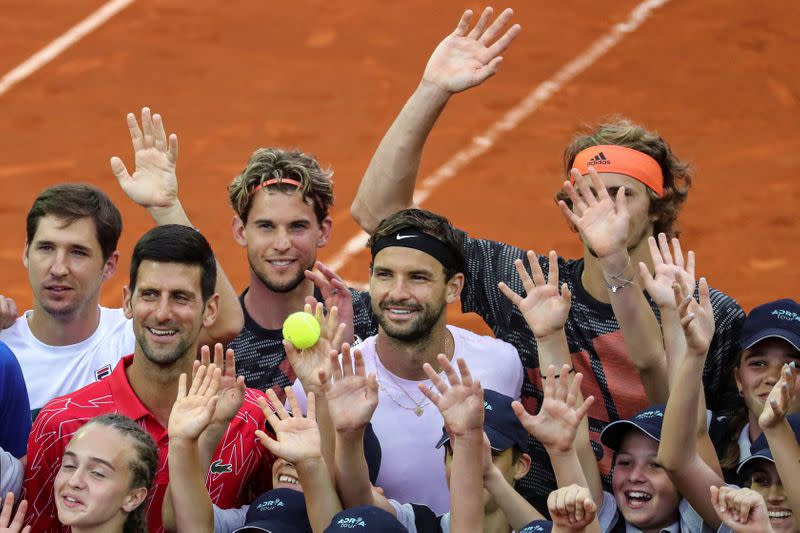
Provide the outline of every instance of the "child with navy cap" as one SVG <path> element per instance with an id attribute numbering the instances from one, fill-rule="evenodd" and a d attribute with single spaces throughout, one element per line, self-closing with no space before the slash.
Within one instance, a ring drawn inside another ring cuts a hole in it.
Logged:
<path id="1" fill-rule="evenodd" d="M 329 526 L 325 528 L 324 533 L 352 533 L 354 530 L 360 533 L 407 533 L 407 529 L 390 513 L 377 507 L 368 505 L 346 509 L 336 514 L 333 518 Z"/>

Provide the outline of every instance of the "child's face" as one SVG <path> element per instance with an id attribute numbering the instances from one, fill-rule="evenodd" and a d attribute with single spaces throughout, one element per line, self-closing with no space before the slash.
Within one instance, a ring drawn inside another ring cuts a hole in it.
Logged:
<path id="1" fill-rule="evenodd" d="M 295 468 L 292 463 L 288 462 L 281 458 L 277 458 L 273 464 L 272 471 L 272 485 L 273 489 L 282 488 L 286 488 L 300 492 L 304 492 L 299 482 L 299 477 Z"/>
<path id="2" fill-rule="evenodd" d="M 54 479 L 54 492 L 59 521 L 65 525 L 85 528 L 111 523 L 122 524 L 128 514 L 143 501 L 147 493 L 146 488 L 131 488 L 132 473 L 129 464 L 134 453 L 127 438 L 114 428 L 90 423 L 79 430 L 66 447 L 61 466 Z"/>
<path id="3" fill-rule="evenodd" d="M 792 513 L 780 477 L 774 464 L 766 460 L 758 460 L 750 477 L 751 483 L 751 489 L 759 493 L 765 500 L 773 529 L 778 533 L 793 533 L 798 531 L 794 523 Z"/>
<path id="4" fill-rule="evenodd" d="M 679 519 L 678 507 L 681 497 L 665 471 L 657 462 L 658 442 L 637 430 L 631 430 L 624 437 L 616 458 L 612 479 L 612 488 L 619 509 L 626 522 L 642 530 L 666 528 Z"/>
<path id="5" fill-rule="evenodd" d="M 767 396 L 780 378 L 780 374 L 784 364 L 797 360 L 800 365 L 800 353 L 788 342 L 779 338 L 767 338 L 757 343 L 742 354 L 740 363 L 735 372 L 737 386 L 750 412 L 757 418 L 763 410 Z M 789 412 L 800 412 L 800 395 L 796 395 Z"/>

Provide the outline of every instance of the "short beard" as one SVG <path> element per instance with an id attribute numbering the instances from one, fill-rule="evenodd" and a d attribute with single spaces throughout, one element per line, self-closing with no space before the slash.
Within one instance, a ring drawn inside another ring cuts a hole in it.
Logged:
<path id="1" fill-rule="evenodd" d="M 313 268 L 313 264 L 301 269 L 297 275 L 292 279 L 280 285 L 273 282 L 259 272 L 254 266 L 253 262 L 248 258 L 251 272 L 255 274 L 262 284 L 268 289 L 273 292 L 282 294 L 291 292 L 301 285 L 305 279 L 304 271 Z"/>
<path id="2" fill-rule="evenodd" d="M 153 352 L 148 344 L 140 339 L 137 340 L 142 352 L 149 362 L 161 367 L 168 367 L 173 365 L 184 357 L 191 345 L 191 344 L 185 341 L 181 341 L 172 351 L 164 355 L 159 356 L 154 353 Z"/>
<path id="3" fill-rule="evenodd" d="M 423 313 L 415 322 L 411 324 L 409 329 L 401 329 L 397 328 L 389 321 L 385 317 L 383 309 L 376 303 L 379 308 L 375 314 L 380 326 L 389 337 L 398 341 L 408 344 L 422 344 L 431 337 L 433 326 L 437 323 L 444 312 L 446 305 L 444 303 L 438 308 L 425 311 L 423 307 Z"/>

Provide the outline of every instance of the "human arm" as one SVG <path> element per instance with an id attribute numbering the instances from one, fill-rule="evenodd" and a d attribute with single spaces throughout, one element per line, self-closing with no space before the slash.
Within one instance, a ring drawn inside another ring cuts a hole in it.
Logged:
<path id="1" fill-rule="evenodd" d="M 760 494 L 750 489 L 724 486 L 710 486 L 710 498 L 715 511 L 720 521 L 736 533 L 774 533 L 770 522 L 765 501 Z"/>
<path id="2" fill-rule="evenodd" d="M 702 373 L 705 359 L 714 331 L 713 311 L 711 307 L 708 284 L 705 279 L 701 277 L 699 289 L 700 301 L 696 303 L 693 298 L 686 300 L 679 291 L 681 324 L 686 338 L 687 352 L 674 382 L 664 416 L 659 447 L 658 462 L 668 473 L 680 492 L 707 523 L 715 528 L 719 526 L 720 521 L 708 496 L 708 487 L 712 485 L 718 486 L 724 483 L 719 467 L 711 468 L 698 453 L 696 432 L 698 411 L 697 407 L 702 391 Z"/>
<path id="3" fill-rule="evenodd" d="M 495 74 L 502 60 L 502 53 L 519 33 L 521 27 L 516 23 L 502 33 L 514 12 L 506 8 L 491 25 L 492 8 L 486 8 L 473 29 L 469 29 L 473 14 L 471 10 L 465 11 L 454 32 L 447 36 L 435 49 L 429 60 L 420 83 L 383 138 L 366 171 L 351 207 L 351 215 L 365 231 L 371 233 L 382 219 L 393 213 L 412 206 L 414 189 L 424 145 L 437 119 L 452 95 L 478 85 Z"/>
<path id="4" fill-rule="evenodd" d="M 614 314 L 620 326 L 625 344 L 638 373 L 650 403 L 665 403 L 668 396 L 666 361 L 660 325 L 639 286 L 627 247 L 630 227 L 630 214 L 627 207 L 625 187 L 621 187 L 617 190 L 615 198 L 611 197 L 595 169 L 591 166 L 588 171 L 589 177 L 583 177 L 576 168 L 571 173 L 575 186 L 568 180 L 562 184 L 572 203 L 571 210 L 563 200 L 558 203 L 565 217 L 580 233 L 583 241 L 592 251 L 602 269 Z"/>
<path id="5" fill-rule="evenodd" d="M 31 533 L 31 526 L 23 526 L 28 504 L 26 500 L 21 501 L 15 513 L 14 512 L 14 502 L 15 500 L 13 492 L 10 492 L 5 495 L 3 502 L 2 511 L 0 511 L 0 533 Z"/>
<path id="6" fill-rule="evenodd" d="M 331 477 L 322 454 L 320 433 L 315 418 L 315 394 L 308 391 L 306 416 L 303 416 L 293 389 L 286 387 L 285 392 L 293 414 L 288 413 L 272 389 L 266 390 L 267 398 L 272 404 L 272 408 L 263 398 L 259 398 L 258 402 L 276 436 L 275 440 L 261 430 L 257 430 L 256 434 L 263 446 L 273 454 L 293 464 L 297 472 L 303 490 L 308 516 L 314 533 L 321 533 L 330 523 L 334 515 L 342 509 Z"/>
<path id="7" fill-rule="evenodd" d="M 484 408 L 483 391 L 478 380 L 473 381 L 468 367 L 462 358 L 457 359 L 458 373 L 444 354 L 438 354 L 438 361 L 447 378 L 448 384 L 443 381 L 429 363 L 423 364 L 423 369 L 432 382 L 438 393 L 422 384 L 418 385 L 420 390 L 437 407 L 443 418 L 445 428 L 449 435 L 453 456 L 449 483 L 450 491 L 450 504 L 451 530 L 455 533 L 482 532 L 484 516 L 482 450 L 485 437 L 484 430 Z"/>
<path id="8" fill-rule="evenodd" d="M 600 527 L 597 518 L 598 507 L 587 488 L 583 486 L 573 484 L 552 491 L 548 497 L 548 508 L 553 524 L 553 531 L 564 532 L 579 532 L 600 533 Z"/>
<path id="9" fill-rule="evenodd" d="M 194 374 L 191 385 L 187 392 L 187 376 L 183 373 L 179 379 L 177 398 L 171 411 L 168 423 L 168 433 L 169 437 L 168 452 L 169 485 L 162 506 L 162 518 L 163 526 L 167 531 L 206 532 L 214 532 L 214 516 L 212 502 L 205 484 L 206 479 L 207 465 L 203 468 L 198 440 L 212 419 L 217 401 L 221 375 L 220 369 L 213 365 L 207 366 L 200 366 Z"/>
<path id="10" fill-rule="evenodd" d="M 0 330 L 5 329 L 11 326 L 15 323 L 18 316 L 18 312 L 16 304 L 10 297 L 0 295 Z"/>
<path id="11" fill-rule="evenodd" d="M 795 518 L 795 524 L 800 523 L 800 459 L 800 444 L 786 417 L 793 403 L 800 384 L 795 362 L 783 366 L 780 378 L 773 388 L 768 397 L 758 422 L 765 435 L 791 509 Z"/>
<path id="12" fill-rule="evenodd" d="M 147 210 L 157 225 L 176 224 L 193 227 L 179 199 L 176 169 L 178 153 L 178 140 L 175 134 L 166 135 L 162 118 L 159 114 L 152 115 L 150 109 L 146 107 L 142 109 L 141 129 L 133 112 L 127 115 L 127 123 L 135 155 L 135 171 L 131 175 L 121 159 L 115 156 L 110 159 L 111 168 L 121 187 L 130 199 Z M 227 343 L 238 335 L 244 324 L 244 317 L 238 297 L 217 259 L 217 275 L 215 291 L 219 296 L 219 309 L 216 320 L 211 326 L 201 330 L 199 346 L 218 342 Z"/>
<path id="13" fill-rule="evenodd" d="M 15 355 L 8 346 L 0 341 L 0 419 L 4 428 L 0 442 L 0 447 L 19 458 L 25 457 L 27 451 L 28 438 L 32 427 L 29 399 L 24 377 L 21 367 Z"/>
<path id="14" fill-rule="evenodd" d="M 576 373 L 570 384 L 569 377 L 569 366 L 563 365 L 558 377 L 555 376 L 555 367 L 551 365 L 547 370 L 543 385 L 544 399 L 538 415 L 532 415 L 526 411 L 520 402 L 514 402 L 512 406 L 517 416 L 530 435 L 542 442 L 551 460 L 558 486 L 566 486 L 572 484 L 588 487 L 595 501 L 602 501 L 602 484 L 596 460 L 591 462 L 579 460 L 578 447 L 590 448 L 588 432 L 579 431 L 579 427 L 589 408 L 595 402 L 592 395 L 580 402 L 580 386 L 583 377 L 581 373 Z M 576 442 L 576 437 L 585 442 Z"/>

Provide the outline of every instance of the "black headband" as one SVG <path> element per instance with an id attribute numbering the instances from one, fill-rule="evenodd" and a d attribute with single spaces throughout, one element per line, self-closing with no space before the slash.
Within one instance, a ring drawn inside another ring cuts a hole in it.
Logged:
<path id="1" fill-rule="evenodd" d="M 379 238 L 374 241 L 371 247 L 371 254 L 373 259 L 384 248 L 396 246 L 410 248 L 419 250 L 431 256 L 443 265 L 445 269 L 454 269 L 460 271 L 456 254 L 442 241 L 432 236 L 413 228 L 405 228 L 388 235 Z"/>

